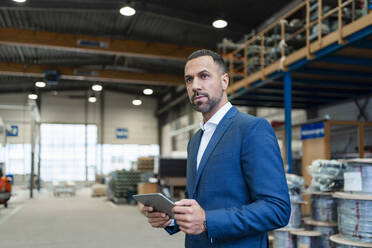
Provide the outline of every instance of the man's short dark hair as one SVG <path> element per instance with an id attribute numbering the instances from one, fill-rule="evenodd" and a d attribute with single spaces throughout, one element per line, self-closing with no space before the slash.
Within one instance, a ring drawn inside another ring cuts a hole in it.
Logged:
<path id="1" fill-rule="evenodd" d="M 200 49 L 202 50 L 198 50 L 189 55 L 189 56 L 187 59 L 186 63 L 191 60 L 202 56 L 211 56 L 215 63 L 221 68 L 222 72 L 223 73 L 227 73 L 227 68 L 225 63 L 222 57 L 218 54 L 210 50 L 204 49 Z"/>

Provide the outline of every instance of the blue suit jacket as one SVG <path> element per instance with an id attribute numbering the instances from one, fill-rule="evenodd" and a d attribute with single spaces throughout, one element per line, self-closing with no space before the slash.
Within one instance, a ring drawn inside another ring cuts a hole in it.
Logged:
<path id="1" fill-rule="evenodd" d="M 196 170 L 196 158 L 202 134 L 201 130 L 192 136 L 188 145 L 187 176 L 186 198 L 195 199 L 206 212 L 207 226 L 207 231 L 199 235 L 186 235 L 185 247 L 235 247 L 264 248 L 268 247 L 268 240 L 267 231 L 287 225 L 290 214 L 290 203 L 283 165 L 280 152 L 275 134 L 269 123 L 264 119 L 241 113 L 233 106 L 223 118 L 217 127 L 202 157 L 198 170 Z M 178 232 L 180 228 L 176 225 L 165 229 L 171 234 Z"/>

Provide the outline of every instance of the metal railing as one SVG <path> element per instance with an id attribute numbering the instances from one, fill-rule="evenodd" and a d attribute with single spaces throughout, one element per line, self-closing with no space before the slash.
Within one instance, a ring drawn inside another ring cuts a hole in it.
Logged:
<path id="1" fill-rule="evenodd" d="M 277 68 L 283 71 L 287 70 L 286 58 L 295 52 L 301 49 L 306 49 L 306 57 L 312 60 L 314 52 L 321 48 L 325 35 L 338 31 L 338 43 L 342 45 L 344 41 L 343 30 L 343 26 L 350 23 L 367 14 L 367 1 L 353 0 L 306 0 L 293 9 L 285 15 L 236 49 L 230 53 L 225 55 L 231 77 L 230 82 L 230 86 L 239 81 L 243 80 L 256 73 L 259 73 L 259 78 L 265 80 L 267 76 L 266 68 L 276 64 Z M 316 49 L 311 45 L 317 43 Z"/>

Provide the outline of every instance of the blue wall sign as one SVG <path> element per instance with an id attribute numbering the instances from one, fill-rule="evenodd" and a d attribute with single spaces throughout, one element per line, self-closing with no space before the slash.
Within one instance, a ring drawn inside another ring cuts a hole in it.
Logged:
<path id="1" fill-rule="evenodd" d="M 325 136 L 325 129 L 324 122 L 319 122 L 321 123 L 306 124 L 301 126 L 301 140 L 311 139 L 316 138 L 320 138 Z"/>
<path id="2" fill-rule="evenodd" d="M 116 131 L 116 138 L 119 139 L 128 139 L 128 129 L 126 128 L 117 128 Z"/>
<path id="3" fill-rule="evenodd" d="M 18 130 L 19 130 L 17 125 L 11 125 L 10 128 L 11 129 L 6 131 L 7 136 L 13 137 L 17 137 L 18 135 Z"/>

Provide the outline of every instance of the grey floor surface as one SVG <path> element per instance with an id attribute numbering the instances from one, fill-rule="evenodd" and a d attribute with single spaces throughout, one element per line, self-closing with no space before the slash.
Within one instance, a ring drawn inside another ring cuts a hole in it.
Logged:
<path id="1" fill-rule="evenodd" d="M 163 229 L 154 229 L 147 223 L 145 218 L 139 211 L 137 206 L 121 205 L 116 205 L 101 198 L 90 198 L 90 189 L 84 188 L 78 191 L 75 197 L 66 196 L 54 197 L 47 191 L 36 193 L 35 199 L 29 199 L 27 190 L 16 190 L 16 196 L 12 197 L 7 210 L 0 204 L 0 248 L 94 248 L 117 247 L 124 248 L 139 247 L 143 248 L 150 247 L 173 248 L 184 247 L 184 233 L 179 233 L 170 237 Z"/>

